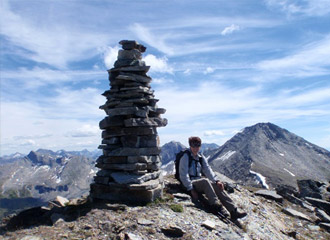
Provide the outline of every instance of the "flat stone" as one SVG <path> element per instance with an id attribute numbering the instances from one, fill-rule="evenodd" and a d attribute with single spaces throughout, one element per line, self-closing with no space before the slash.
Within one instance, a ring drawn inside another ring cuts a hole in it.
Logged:
<path id="1" fill-rule="evenodd" d="M 329 232 L 330 232 L 330 223 L 320 223 L 319 226 L 323 228 Z"/>
<path id="2" fill-rule="evenodd" d="M 283 201 L 283 197 L 279 195 L 274 191 L 264 190 L 260 190 L 254 193 L 257 195 L 262 196 L 266 198 L 271 199 L 276 201 L 281 202 Z"/>
<path id="3" fill-rule="evenodd" d="M 308 216 L 300 212 L 290 208 L 285 208 L 281 210 L 283 211 L 283 212 L 294 217 L 296 217 L 304 220 L 311 221 L 312 221 Z"/>
<path id="4" fill-rule="evenodd" d="M 325 200 L 308 197 L 305 197 L 306 200 L 313 205 L 324 210 L 327 214 L 330 214 L 330 202 L 325 201 Z"/>
<path id="5" fill-rule="evenodd" d="M 108 151 L 104 150 L 104 155 L 107 156 L 130 156 L 151 155 L 155 155 L 160 154 L 161 150 L 161 148 L 157 147 L 154 147 L 150 148 L 118 148 L 111 151 Z"/>
<path id="6" fill-rule="evenodd" d="M 135 204 L 140 203 L 146 203 L 151 202 L 157 199 L 158 198 L 162 197 L 163 193 L 163 189 L 161 185 L 155 189 L 149 190 L 137 190 L 127 189 L 115 188 L 110 186 L 97 184 L 92 182 L 91 187 L 91 191 L 90 195 L 92 198 L 99 199 L 109 200 L 111 201 L 130 202 Z"/>
<path id="7" fill-rule="evenodd" d="M 179 228 L 175 226 L 167 226 L 169 227 L 161 228 L 161 230 L 167 237 L 176 238 L 182 237 L 186 232 L 180 228 Z"/>
<path id="8" fill-rule="evenodd" d="M 159 139 L 158 135 L 149 135 L 145 136 L 131 135 L 125 135 L 127 136 L 122 136 L 120 139 L 121 142 L 123 147 L 143 148 L 148 147 L 157 147 L 159 144 Z"/>
<path id="9" fill-rule="evenodd" d="M 157 130 L 156 127 L 140 127 L 138 128 L 108 128 L 108 129 L 103 131 L 102 134 L 102 138 L 105 139 L 122 136 L 129 135 L 153 135 L 157 134 Z"/>
<path id="10" fill-rule="evenodd" d="M 149 173 L 142 175 L 132 174 L 125 172 L 114 172 L 110 174 L 110 175 L 116 183 L 123 184 L 140 184 L 147 181 L 151 180 L 156 179 L 160 176 L 161 171 L 156 171 L 158 172 Z"/>
<path id="11" fill-rule="evenodd" d="M 129 73 L 120 73 L 116 78 L 116 80 L 134 81 L 136 82 L 145 83 L 149 83 L 153 80 L 150 77 L 138 75 L 139 74 Z"/>
<path id="12" fill-rule="evenodd" d="M 124 125 L 127 127 L 129 127 L 152 126 L 162 127 L 167 125 L 167 119 L 157 118 L 130 118 L 132 119 L 127 119 L 124 121 Z"/>
<path id="13" fill-rule="evenodd" d="M 159 155 L 155 155 L 151 156 L 128 156 L 127 158 L 127 162 L 130 163 L 144 163 L 148 164 L 153 163 L 160 163 L 161 161 L 161 160 Z"/>
<path id="14" fill-rule="evenodd" d="M 63 207 L 65 207 L 69 202 L 70 201 L 66 198 L 59 196 L 58 195 L 55 199 L 55 201 L 61 205 Z"/>
<path id="15" fill-rule="evenodd" d="M 316 209 L 316 216 L 319 217 L 322 222 L 325 222 L 330 223 L 330 216 L 325 213 L 326 212 L 320 209 Z"/>
<path id="16" fill-rule="evenodd" d="M 119 144 L 120 142 L 120 138 L 118 137 L 111 137 L 113 138 L 104 139 L 102 140 L 102 144 L 113 145 Z"/>
<path id="17" fill-rule="evenodd" d="M 101 163 L 97 163 L 95 166 L 102 169 L 109 170 L 113 170 L 130 171 L 143 170 L 147 170 L 148 168 L 147 164 L 142 163 L 130 164 L 111 164 Z"/>
<path id="18" fill-rule="evenodd" d="M 122 50 L 122 49 L 118 51 L 118 55 L 117 59 L 140 59 L 138 60 L 142 59 L 142 55 L 140 51 L 136 49 L 128 50 Z"/>
<path id="19" fill-rule="evenodd" d="M 153 179 L 155 180 L 150 180 L 142 183 L 140 184 L 129 184 L 129 189 L 140 190 L 149 190 L 154 189 L 162 185 L 160 183 L 161 179 Z"/>
<path id="20" fill-rule="evenodd" d="M 191 196 L 187 194 L 183 193 L 175 193 L 172 195 L 176 198 L 183 200 L 191 200 Z"/>
<path id="21" fill-rule="evenodd" d="M 112 117 L 106 117 L 102 120 L 100 121 L 99 125 L 100 129 L 105 129 L 111 127 L 125 126 L 124 125 L 124 121 L 123 117 L 119 116 L 114 116 Z"/>
<path id="22" fill-rule="evenodd" d="M 214 222 L 210 220 L 205 220 L 202 224 L 202 226 L 206 227 L 206 228 L 211 230 L 215 229 L 215 225 L 216 226 Z"/>
<path id="23" fill-rule="evenodd" d="M 129 66 L 125 67 L 113 68 L 109 70 L 108 69 L 109 73 L 114 72 L 122 71 L 125 72 L 140 72 L 147 73 L 149 71 L 150 67 L 151 66 Z"/>
<path id="24" fill-rule="evenodd" d="M 124 164 L 128 163 L 127 157 L 125 156 L 115 156 L 111 157 L 103 156 L 103 155 L 99 157 L 98 158 L 96 162 L 98 163 L 102 163 L 119 164 Z"/>
<path id="25" fill-rule="evenodd" d="M 125 233 L 125 239 L 128 240 L 143 240 L 141 237 L 135 234 L 131 233 Z"/>
<path id="26" fill-rule="evenodd" d="M 144 218 L 138 218 L 137 221 L 138 224 L 143 225 L 148 225 L 146 226 L 151 225 L 154 223 L 154 222 Z"/>

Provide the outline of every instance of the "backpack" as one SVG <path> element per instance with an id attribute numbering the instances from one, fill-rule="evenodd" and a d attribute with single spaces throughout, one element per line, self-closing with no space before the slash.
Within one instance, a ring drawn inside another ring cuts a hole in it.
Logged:
<path id="1" fill-rule="evenodd" d="M 180 161 L 184 154 L 187 153 L 188 155 L 189 162 L 188 169 L 190 168 L 192 163 L 193 159 L 189 150 L 188 149 L 182 150 L 176 154 L 175 165 L 175 177 L 181 184 L 179 168 L 180 164 Z M 202 157 L 199 157 L 199 161 L 202 167 Z"/>

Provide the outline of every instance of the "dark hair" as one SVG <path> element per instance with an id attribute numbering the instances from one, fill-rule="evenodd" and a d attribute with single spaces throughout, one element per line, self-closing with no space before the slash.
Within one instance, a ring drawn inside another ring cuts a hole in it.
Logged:
<path id="1" fill-rule="evenodd" d="M 189 146 L 194 147 L 200 147 L 202 142 L 200 138 L 198 137 L 190 137 L 189 140 Z"/>

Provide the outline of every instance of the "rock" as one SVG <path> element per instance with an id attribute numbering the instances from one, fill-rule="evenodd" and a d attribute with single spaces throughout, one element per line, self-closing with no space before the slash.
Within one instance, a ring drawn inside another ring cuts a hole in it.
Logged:
<path id="1" fill-rule="evenodd" d="M 284 208 L 283 210 L 282 208 L 282 212 L 283 212 L 294 217 L 295 217 L 309 221 L 312 221 L 308 216 L 300 212 L 290 208 Z"/>
<path id="2" fill-rule="evenodd" d="M 206 228 L 211 230 L 215 229 L 215 223 L 213 221 L 209 220 L 205 220 L 202 224 L 202 226 L 206 227 Z"/>
<path id="3" fill-rule="evenodd" d="M 182 200 L 191 200 L 191 196 L 187 194 L 183 193 L 175 193 L 172 195 L 176 198 L 178 198 Z"/>
<path id="4" fill-rule="evenodd" d="M 144 218 L 138 218 L 137 221 L 138 224 L 143 225 L 152 225 L 154 222 Z"/>
<path id="5" fill-rule="evenodd" d="M 305 197 L 306 200 L 313 205 L 324 210 L 327 214 L 330 214 L 330 202 L 323 200 L 309 197 Z"/>
<path id="6" fill-rule="evenodd" d="M 178 227 L 173 226 L 169 226 L 165 228 L 161 228 L 161 230 L 166 236 L 174 238 L 182 237 L 185 233 L 185 231 Z"/>
<path id="7" fill-rule="evenodd" d="M 274 191 L 264 190 L 258 190 L 258 191 L 254 193 L 257 195 L 262 196 L 266 198 L 271 199 L 276 201 L 281 202 L 283 201 L 283 197 L 279 195 Z"/>
<path id="8" fill-rule="evenodd" d="M 57 213 L 53 213 L 50 218 L 53 224 L 54 225 L 61 221 L 65 221 L 64 220 L 65 217 L 61 214 Z"/>
<path id="9" fill-rule="evenodd" d="M 330 232 L 330 223 L 320 223 L 319 226 L 323 228 L 329 232 Z"/>
<path id="10" fill-rule="evenodd" d="M 30 236 L 25 236 L 25 237 L 18 239 L 21 240 L 41 240 L 45 239 L 39 236 L 32 236 L 28 235 Z"/>
<path id="11" fill-rule="evenodd" d="M 330 216 L 326 214 L 323 210 L 317 209 L 316 210 L 316 216 L 320 218 L 319 219 L 322 221 L 320 222 L 325 222 L 330 223 Z"/>
<path id="12" fill-rule="evenodd" d="M 125 236 L 125 240 L 143 240 L 141 237 L 132 233 L 126 233 Z"/>
<path id="13" fill-rule="evenodd" d="M 297 182 L 299 190 L 299 197 L 303 198 L 306 197 L 310 197 L 315 198 L 322 199 L 322 196 L 319 187 L 321 186 L 320 182 L 309 179 L 307 180 L 297 180 Z"/>
<path id="14" fill-rule="evenodd" d="M 65 207 L 69 202 L 69 200 L 63 197 L 59 196 L 58 195 L 55 199 L 55 201 L 61 205 L 63 207 Z"/>

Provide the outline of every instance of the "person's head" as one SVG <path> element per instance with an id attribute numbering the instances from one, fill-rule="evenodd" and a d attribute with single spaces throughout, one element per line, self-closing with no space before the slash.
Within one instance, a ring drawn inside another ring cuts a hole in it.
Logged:
<path id="1" fill-rule="evenodd" d="M 194 155 L 197 155 L 198 151 L 199 152 L 201 145 L 202 142 L 200 138 L 198 137 L 190 137 L 189 140 L 189 145 L 191 150 Z"/>

